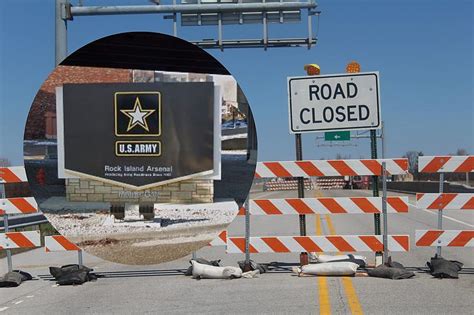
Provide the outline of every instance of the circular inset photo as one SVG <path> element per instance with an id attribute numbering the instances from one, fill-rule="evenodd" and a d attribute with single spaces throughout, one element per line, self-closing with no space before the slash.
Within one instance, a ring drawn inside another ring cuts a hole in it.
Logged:
<path id="1" fill-rule="evenodd" d="M 57 231 L 89 253 L 106 260 L 124 264 L 155 264 L 180 258 L 210 243 L 235 217 L 249 192 L 255 172 L 257 145 L 255 125 L 248 102 L 234 77 L 216 59 L 200 48 L 179 38 L 158 33 L 132 32 L 109 36 L 90 43 L 71 54 L 46 79 L 37 93 L 30 110 L 25 128 L 24 147 L 25 166 L 32 194 L 36 199 L 40 209 Z"/>

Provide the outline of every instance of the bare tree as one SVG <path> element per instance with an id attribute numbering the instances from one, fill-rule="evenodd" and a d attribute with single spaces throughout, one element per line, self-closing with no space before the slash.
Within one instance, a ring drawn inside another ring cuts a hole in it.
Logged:
<path id="1" fill-rule="evenodd" d="M 468 151 L 466 149 L 460 148 L 458 150 L 457 148 L 456 155 L 457 156 L 464 156 L 469 155 Z"/>
<path id="2" fill-rule="evenodd" d="M 0 156 L 0 167 L 7 167 L 11 165 L 9 160 L 6 158 L 1 158 Z"/>
<path id="3" fill-rule="evenodd" d="M 416 180 L 419 180 L 418 165 L 418 158 L 419 156 L 423 156 L 423 153 L 422 152 L 414 151 L 407 151 L 403 157 L 408 159 L 408 169 L 410 173 L 414 176 Z"/>

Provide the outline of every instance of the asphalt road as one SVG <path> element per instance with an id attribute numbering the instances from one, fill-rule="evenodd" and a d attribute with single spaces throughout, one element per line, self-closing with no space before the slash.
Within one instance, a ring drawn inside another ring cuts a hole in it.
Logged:
<path id="1" fill-rule="evenodd" d="M 352 314 L 472 314 L 474 303 L 474 250 L 470 249 L 443 249 L 443 257 L 462 261 L 466 265 L 459 279 L 434 279 L 422 270 L 434 252 L 435 248 L 418 248 L 414 246 L 414 230 L 436 227 L 437 215 L 411 206 L 409 214 L 389 215 L 389 232 L 411 235 L 411 251 L 407 253 L 394 253 L 393 258 L 416 272 L 416 278 L 406 280 L 394 280 L 359 277 L 296 277 L 291 272 L 291 266 L 298 263 L 298 254 L 252 254 L 252 259 L 265 263 L 277 261 L 283 266 L 253 279 L 219 280 L 196 280 L 183 276 L 182 272 L 189 266 L 188 257 L 169 263 L 153 266 L 129 266 L 114 264 L 86 255 L 84 263 L 107 277 L 76 287 L 58 287 L 48 277 L 48 266 L 77 262 L 76 253 L 44 253 L 42 248 L 14 256 L 14 266 L 35 275 L 37 280 L 24 283 L 20 287 L 0 289 L 0 313 L 48 314 L 75 313 L 89 314 L 106 313 L 122 314 L 147 313 L 276 314 L 314 314 L 319 313 Z M 307 216 L 307 234 L 335 232 L 341 234 L 373 233 L 373 215 L 344 215 L 318 216 Z M 299 231 L 298 216 L 251 217 L 251 235 L 297 235 Z M 474 217 L 470 211 L 445 213 L 444 229 L 473 229 Z M 244 258 L 244 254 L 226 254 L 223 247 L 208 247 L 198 251 L 198 256 L 210 259 L 222 259 L 223 264 L 235 266 L 237 261 Z M 296 191 L 254 193 L 252 198 L 279 198 L 296 196 Z M 341 191 L 322 191 L 325 196 L 370 196 L 370 191 Z M 229 235 L 243 235 L 244 220 L 240 216 L 229 227 Z M 6 270 L 6 262 L 4 258 L 0 262 L 0 274 Z M 321 192 L 307 191 L 306 197 L 321 195 Z M 371 263 L 374 259 L 374 253 L 363 253 Z M 411 202 L 414 203 L 414 196 L 410 196 Z"/>

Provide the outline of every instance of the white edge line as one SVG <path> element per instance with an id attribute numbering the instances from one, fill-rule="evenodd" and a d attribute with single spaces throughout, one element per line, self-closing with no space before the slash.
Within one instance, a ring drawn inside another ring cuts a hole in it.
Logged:
<path id="1" fill-rule="evenodd" d="M 474 225 L 470 224 L 460 220 L 458 220 L 454 218 L 447 216 L 443 214 L 443 217 L 447 219 L 455 222 L 458 223 L 466 225 L 472 228 L 474 228 Z M 436 215 L 438 215 L 437 214 L 436 210 L 430 210 L 419 208 L 415 205 L 411 203 L 408 204 L 412 206 L 414 206 L 413 207 L 431 214 Z"/>
<path id="2" fill-rule="evenodd" d="M 0 312 L 2 312 L 8 309 L 10 307 L 0 307 Z"/>
<path id="3" fill-rule="evenodd" d="M 23 302 L 23 300 L 20 300 L 13 303 L 16 305 L 17 305 Z"/>

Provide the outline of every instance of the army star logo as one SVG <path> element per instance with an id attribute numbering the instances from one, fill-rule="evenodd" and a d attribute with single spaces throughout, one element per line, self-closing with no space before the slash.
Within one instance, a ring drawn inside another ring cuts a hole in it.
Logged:
<path id="1" fill-rule="evenodd" d="M 120 110 L 121 112 L 130 118 L 127 129 L 127 132 L 134 128 L 134 127 L 138 125 L 140 126 L 148 132 L 149 132 L 149 128 L 147 123 L 146 118 L 155 112 L 155 110 L 151 110 L 143 109 L 140 102 L 139 97 L 136 97 L 134 108 L 131 110 L 123 110 L 125 109 Z"/>

